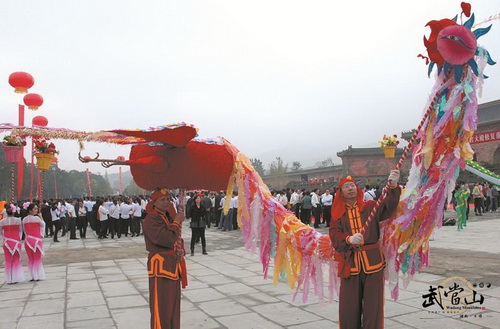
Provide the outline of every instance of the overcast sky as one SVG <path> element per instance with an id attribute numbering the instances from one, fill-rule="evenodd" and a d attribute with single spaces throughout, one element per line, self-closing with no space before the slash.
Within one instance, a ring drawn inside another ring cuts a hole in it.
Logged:
<path id="1" fill-rule="evenodd" d="M 430 31 L 424 24 L 433 19 L 451 18 L 460 12 L 460 1 L 441 0 L 319 1 L 162 0 L 152 1 L 36 0 L 1 1 L 0 8 L 0 122 L 17 122 L 18 97 L 8 83 L 9 73 L 25 70 L 35 77 L 35 86 L 29 91 L 41 94 L 46 102 L 38 112 L 27 111 L 26 122 L 36 115 L 46 115 L 50 126 L 90 131 L 124 128 L 142 128 L 183 121 L 197 126 L 201 137 L 223 136 L 248 156 L 262 159 L 266 166 L 278 155 L 286 162 L 301 161 L 304 168 L 331 156 L 338 163 L 336 153 L 352 145 L 356 147 L 376 146 L 380 136 L 414 129 L 420 121 L 434 78 L 428 78 L 425 62 L 416 55 L 426 52 L 422 40 Z M 94 172 L 105 172 L 98 164 L 80 164 L 77 159 L 77 142 L 57 140 L 61 168 L 83 170 L 88 166 Z M 500 99 L 500 64 L 485 70 L 490 77 L 485 83 L 481 103 Z M 482 0 L 471 3 L 477 23 L 500 12 L 500 0 Z M 495 60 L 500 61 L 500 21 L 495 21 L 492 30 L 478 41 L 487 48 Z M 129 147 L 88 143 L 86 156 L 98 151 L 105 157 L 128 156 Z"/>

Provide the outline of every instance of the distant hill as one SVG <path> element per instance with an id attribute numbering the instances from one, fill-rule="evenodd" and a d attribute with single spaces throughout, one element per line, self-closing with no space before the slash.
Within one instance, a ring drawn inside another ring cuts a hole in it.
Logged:
<path id="1" fill-rule="evenodd" d="M 109 174 L 109 172 L 107 176 L 111 187 L 114 190 L 118 189 L 119 177 L 119 173 L 115 173 Z M 122 172 L 122 181 L 123 189 L 125 189 L 130 183 L 133 179 L 130 170 L 125 171 L 124 169 Z"/>

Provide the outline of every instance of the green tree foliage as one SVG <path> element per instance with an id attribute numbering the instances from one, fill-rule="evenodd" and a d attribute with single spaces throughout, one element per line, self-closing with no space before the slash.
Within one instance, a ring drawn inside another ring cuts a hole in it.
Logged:
<path id="1" fill-rule="evenodd" d="M 276 157 L 276 161 L 271 162 L 269 166 L 269 175 L 275 177 L 282 177 L 288 170 L 288 164 L 285 165 L 282 160 L 281 157 Z"/>
<path id="2" fill-rule="evenodd" d="M 137 186 L 135 182 L 132 180 L 125 189 L 124 191 L 124 195 L 133 196 L 145 195 L 145 190 Z"/>
<path id="3" fill-rule="evenodd" d="M 264 169 L 262 161 L 256 158 L 252 159 L 250 159 L 250 161 L 252 165 L 259 175 L 262 177 L 264 176 Z"/>
<path id="4" fill-rule="evenodd" d="M 317 162 L 316 161 L 316 165 L 318 168 L 322 168 L 332 166 L 334 165 L 332 158 L 327 158 L 327 159 Z"/>
<path id="5" fill-rule="evenodd" d="M 291 171 L 295 172 L 301 170 L 301 163 L 298 161 L 294 161 L 292 164 Z"/>

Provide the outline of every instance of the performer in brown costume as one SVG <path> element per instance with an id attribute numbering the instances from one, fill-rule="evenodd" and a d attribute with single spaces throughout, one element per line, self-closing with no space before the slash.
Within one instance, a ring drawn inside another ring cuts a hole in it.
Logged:
<path id="1" fill-rule="evenodd" d="M 184 289 L 187 285 L 187 276 L 186 272 L 184 242 L 181 237 L 181 229 L 184 218 L 184 210 L 180 206 L 178 214 L 165 188 L 154 192 L 151 200 L 146 207 L 147 215 L 144 220 L 144 233 L 146 248 L 148 252 L 149 299 L 151 315 L 151 329 L 180 329 L 181 291 L 181 283 Z"/>
<path id="2" fill-rule="evenodd" d="M 341 279 L 339 302 L 339 328 L 347 329 L 370 328 L 384 328 L 384 287 L 383 270 L 386 265 L 383 254 L 378 243 L 380 233 L 379 222 L 389 218 L 396 210 L 401 191 L 397 183 L 399 179 L 399 171 L 393 169 L 389 177 L 390 189 L 364 234 L 359 233 L 376 203 L 374 200 L 363 202 L 363 192 L 356 184 L 354 180 L 349 176 L 340 181 L 333 205 L 331 223 L 329 234 L 336 253 L 335 257 L 339 264 L 339 275 Z"/>

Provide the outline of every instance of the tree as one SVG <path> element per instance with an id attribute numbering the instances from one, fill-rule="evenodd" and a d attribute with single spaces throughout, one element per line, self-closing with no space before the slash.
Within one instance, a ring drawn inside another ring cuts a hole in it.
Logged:
<path id="1" fill-rule="evenodd" d="M 291 171 L 295 172 L 301 170 L 301 163 L 298 161 L 294 161 L 292 164 Z"/>
<path id="2" fill-rule="evenodd" d="M 270 176 L 283 176 L 288 170 L 288 164 L 284 165 L 282 160 L 281 157 L 276 157 L 276 161 L 274 161 L 270 164 L 269 168 L 269 172 Z"/>
<path id="3" fill-rule="evenodd" d="M 326 159 L 315 163 L 318 168 L 325 168 L 323 167 L 333 166 L 334 164 L 332 158 L 328 158 Z"/>
<path id="4" fill-rule="evenodd" d="M 250 159 L 250 161 L 252 165 L 259 175 L 262 177 L 264 176 L 264 169 L 262 161 L 256 158 L 252 159 Z"/>
<path id="5" fill-rule="evenodd" d="M 273 187 L 274 186 L 278 188 L 282 188 L 284 184 L 284 177 L 286 173 L 288 170 L 288 164 L 285 165 L 282 160 L 281 157 L 276 157 L 276 161 L 271 162 L 269 166 L 269 176 L 271 179 Z"/>
<path id="6" fill-rule="evenodd" d="M 136 185 L 136 183 L 132 180 L 126 188 L 125 187 L 124 193 L 125 195 L 132 196 L 136 196 L 144 194 L 144 190 Z"/>

